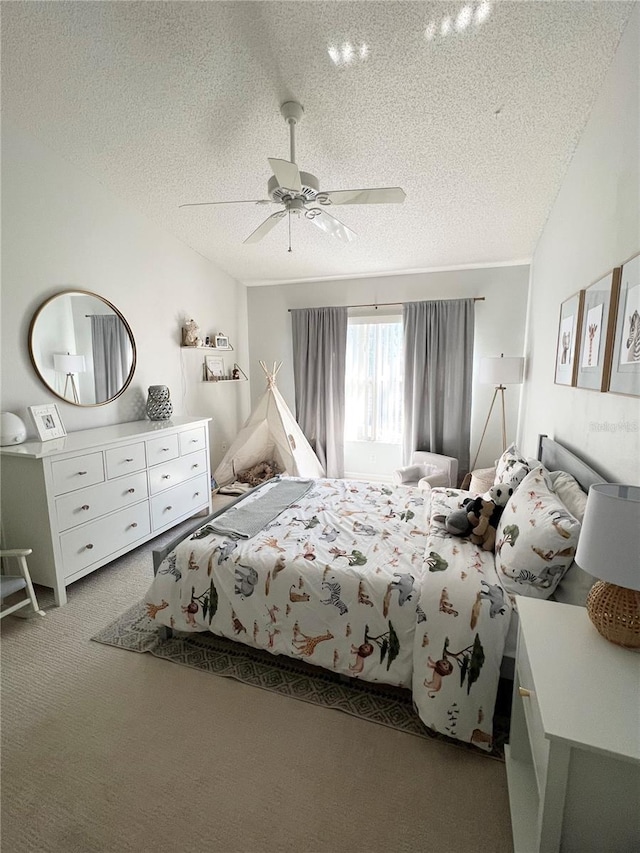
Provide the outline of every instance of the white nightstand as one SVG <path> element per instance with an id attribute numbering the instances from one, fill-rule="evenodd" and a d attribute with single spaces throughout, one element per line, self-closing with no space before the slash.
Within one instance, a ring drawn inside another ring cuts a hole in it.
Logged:
<path id="1" fill-rule="evenodd" d="M 629 853 L 640 850 L 640 655 L 616 646 L 601 637 L 591 623 L 584 608 L 518 596 L 519 633 L 510 740 L 505 753 L 515 853 L 589 853 Z"/>

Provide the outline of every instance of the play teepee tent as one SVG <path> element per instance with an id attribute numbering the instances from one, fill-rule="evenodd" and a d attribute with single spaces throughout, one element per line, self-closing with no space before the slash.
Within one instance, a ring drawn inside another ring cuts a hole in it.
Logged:
<path id="1" fill-rule="evenodd" d="M 276 385 L 276 376 L 281 366 L 275 362 L 271 373 L 264 362 L 259 361 L 267 379 L 267 389 L 215 471 L 214 477 L 219 486 L 223 486 L 236 480 L 236 474 L 267 460 L 275 460 L 285 474 L 313 478 L 323 477 L 325 473 L 318 459 L 279 391 Z"/>

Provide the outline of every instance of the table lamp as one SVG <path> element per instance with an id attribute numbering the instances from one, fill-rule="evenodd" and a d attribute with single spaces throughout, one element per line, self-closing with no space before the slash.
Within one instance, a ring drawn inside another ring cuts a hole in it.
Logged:
<path id="1" fill-rule="evenodd" d="M 590 486 L 575 561 L 584 570 L 599 579 L 592 588 L 587 599 L 587 611 L 592 622 L 602 636 L 613 643 L 630 648 L 640 648 L 640 486 L 601 483 Z"/>
<path id="2" fill-rule="evenodd" d="M 480 360 L 479 381 L 484 384 L 494 384 L 495 390 L 480 441 L 471 469 L 473 470 L 477 461 L 498 392 L 501 396 L 502 422 L 502 452 L 506 451 L 506 425 L 504 396 L 505 386 L 509 384 L 522 384 L 524 369 L 524 357 L 509 357 L 505 358 L 502 354 L 500 357 L 485 357 Z"/>
<path id="3" fill-rule="evenodd" d="M 73 402 L 80 403 L 74 375 L 85 371 L 85 357 L 82 355 L 74 355 L 67 353 L 66 354 L 54 353 L 54 369 L 66 375 L 65 385 L 63 395 L 66 399 L 68 386 L 71 385 L 71 390 Z"/>

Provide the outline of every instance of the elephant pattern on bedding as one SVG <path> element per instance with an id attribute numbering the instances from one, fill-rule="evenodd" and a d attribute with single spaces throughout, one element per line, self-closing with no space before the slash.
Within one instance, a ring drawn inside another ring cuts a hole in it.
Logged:
<path id="1" fill-rule="evenodd" d="M 323 478 L 314 482 L 312 489 L 251 539 L 237 540 L 216 533 L 210 521 L 184 541 L 162 562 L 146 597 L 148 614 L 160 624 L 184 631 L 210 631 L 275 653 L 298 657 L 341 674 L 411 688 L 422 722 L 435 730 L 490 750 L 500 664 L 512 606 L 500 585 L 492 556 L 465 539 L 450 536 L 435 517 L 457 507 L 466 493 L 449 489 L 433 489 L 430 495 L 410 487 Z"/>
<path id="2" fill-rule="evenodd" d="M 342 674 L 409 687 L 411 682 L 413 635 L 418 595 L 416 585 L 421 573 L 427 522 L 422 493 L 412 489 L 346 480 L 317 480 L 309 492 L 249 541 L 218 535 L 210 522 L 186 539 L 162 563 L 146 599 L 149 612 L 161 624 L 185 631 L 209 630 L 277 653 L 299 657 Z"/>
<path id="3" fill-rule="evenodd" d="M 500 674 L 500 667 L 512 610 L 511 601 L 503 589 L 496 571 L 494 555 L 473 544 L 469 539 L 452 536 L 447 532 L 442 519 L 459 507 L 467 493 L 440 488 L 431 491 L 430 522 L 424 562 L 425 566 L 419 591 L 420 602 L 425 618 L 416 625 L 414 644 L 413 696 L 421 718 L 430 728 L 488 750 L 492 744 L 493 716 Z"/>

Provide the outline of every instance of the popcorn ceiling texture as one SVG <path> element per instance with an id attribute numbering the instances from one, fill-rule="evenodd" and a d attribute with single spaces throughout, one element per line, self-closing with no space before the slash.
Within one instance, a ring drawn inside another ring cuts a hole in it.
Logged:
<path id="1" fill-rule="evenodd" d="M 246 283 L 508 261 L 530 257 L 631 11 L 632 3 L 572 2 L 499 2 L 483 24 L 428 41 L 423 35 L 430 22 L 457 15 L 463 3 L 366 2 L 235 2 L 59 2 L 16 2 L 2 4 L 2 76 L 3 118 L 25 129 L 235 277 Z M 306 221 L 292 220 L 293 254 L 288 253 L 285 221 L 255 246 L 241 243 L 277 207 L 246 205 L 177 209 L 182 202 L 265 198 L 269 156 L 289 159 L 288 130 L 278 108 L 286 99 L 298 99 L 306 109 L 297 133 L 297 164 L 319 177 L 321 190 L 401 185 L 408 195 L 404 205 L 343 207 L 332 212 L 359 235 L 356 242 L 343 246 Z M 369 47 L 366 60 L 336 67 L 327 51 L 348 42 Z"/>

